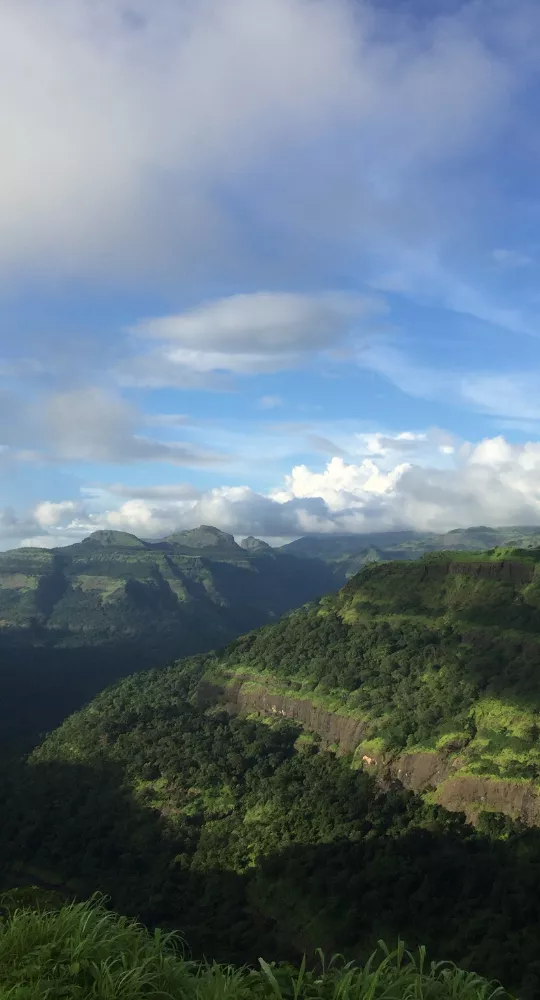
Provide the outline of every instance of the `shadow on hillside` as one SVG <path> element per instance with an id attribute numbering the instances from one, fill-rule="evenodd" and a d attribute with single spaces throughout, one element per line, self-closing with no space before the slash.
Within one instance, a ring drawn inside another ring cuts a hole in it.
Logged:
<path id="1" fill-rule="evenodd" d="M 162 667 L 181 656 L 188 656 L 195 652 L 206 652 L 204 641 L 199 642 L 196 648 L 179 649 L 178 639 L 165 636 L 154 644 L 126 641 L 106 645 L 85 647 L 33 646 L 21 639 L 17 642 L 8 642 L 0 636 L 0 756 L 9 754 L 16 756 L 29 751 L 49 732 L 55 728 L 71 713 L 78 710 L 105 688 L 132 673 L 157 666 Z"/>
<path id="2" fill-rule="evenodd" d="M 148 924 L 180 930 L 193 954 L 242 963 L 248 955 L 256 959 L 266 938 L 272 940 L 272 920 L 254 919 L 247 909 L 246 880 L 228 871 L 191 872 L 186 861 L 193 852 L 199 830 L 197 817 L 176 836 L 157 810 L 140 806 L 122 780 L 121 770 L 97 760 L 94 767 L 57 762 L 9 766 L 0 775 L 0 798 L 3 806 L 0 833 L 0 877 L 5 888 L 33 884 L 62 891 L 67 897 L 86 898 L 95 891 L 105 894 L 115 908 Z"/>
<path id="3" fill-rule="evenodd" d="M 378 836 L 357 843 L 346 840 L 316 845 L 297 844 L 267 858 L 246 877 L 224 870 L 193 871 L 188 868 L 196 846 L 202 818 L 188 817 L 175 829 L 157 810 L 138 804 L 126 787 L 120 770 L 98 759 L 93 766 L 56 762 L 14 766 L 0 773 L 0 799 L 3 804 L 0 844 L 4 884 L 14 885 L 13 870 L 18 866 L 20 885 L 38 882 L 84 897 L 101 890 L 119 911 L 138 917 L 147 924 L 180 929 L 194 957 L 205 956 L 223 961 L 256 963 L 260 954 L 270 959 L 295 959 L 304 950 L 312 956 L 319 945 L 327 955 L 338 950 L 350 958 L 365 956 L 382 936 L 391 944 L 401 934 L 410 946 L 425 943 L 430 957 L 452 959 L 517 990 L 524 1000 L 540 995 L 540 830 L 520 830 L 505 839 L 490 840 L 475 833 L 452 814 L 436 827 L 410 830 L 396 837 Z"/>

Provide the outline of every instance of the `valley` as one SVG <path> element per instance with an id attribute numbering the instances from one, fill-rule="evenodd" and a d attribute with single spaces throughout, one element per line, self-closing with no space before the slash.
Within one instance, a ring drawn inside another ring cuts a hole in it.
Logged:
<path id="1" fill-rule="evenodd" d="M 319 947 L 361 960 L 381 937 L 394 941 L 405 927 L 408 941 L 500 980 L 532 1000 L 540 987 L 535 931 L 540 924 L 540 741 L 537 720 L 540 709 L 540 550 L 501 548 L 485 552 L 433 552 L 417 560 L 368 565 L 341 588 L 237 638 L 217 652 L 200 653 L 154 670 L 134 673 L 103 691 L 49 734 L 27 758 L 2 770 L 0 794 L 6 808 L 0 839 L 3 884 L 13 885 L 19 870 L 80 900 L 99 889 L 118 911 L 141 918 L 146 925 L 182 930 L 197 957 L 211 952 L 219 962 L 254 963 L 258 955 L 295 961 Z"/>
<path id="2" fill-rule="evenodd" d="M 82 542 L 56 550 L 18 549 L 0 554 L 0 750 L 28 749 L 46 732 L 104 687 L 130 672 L 224 645 L 238 634 L 280 617 L 286 611 L 322 595 L 333 586 L 333 575 L 325 563 L 280 552 L 250 538 L 243 547 L 232 536 L 211 527 L 203 526 L 151 544 L 124 532 L 98 531 Z"/>
<path id="3" fill-rule="evenodd" d="M 118 911 L 140 917 L 146 925 L 181 929 L 197 958 L 211 952 L 218 961 L 256 964 L 257 956 L 298 962 L 304 950 L 312 962 L 318 947 L 359 959 L 370 953 L 381 935 L 394 942 L 405 926 L 409 946 L 424 942 L 432 954 L 442 954 L 524 989 L 522 996 L 535 996 L 536 941 L 530 924 L 537 907 L 540 874 L 537 863 L 540 833 L 507 823 L 473 829 L 461 816 L 430 804 L 396 784 L 383 792 L 371 775 L 305 738 L 300 727 L 281 718 L 271 725 L 197 705 L 203 664 L 192 662 L 124 680 L 64 723 L 25 763 L 3 775 L 0 793 L 8 807 L 0 832 L 1 856 L 5 877 L 22 865 L 43 883 L 82 899 L 99 889 Z"/>

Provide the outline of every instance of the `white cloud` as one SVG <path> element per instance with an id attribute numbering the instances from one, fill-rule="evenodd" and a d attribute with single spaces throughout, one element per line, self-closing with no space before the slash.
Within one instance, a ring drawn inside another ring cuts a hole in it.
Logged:
<path id="1" fill-rule="evenodd" d="M 52 502 L 48 501 L 44 501 L 36 506 L 33 513 L 36 520 L 40 527 L 45 529 L 53 527 L 65 519 L 72 520 L 74 516 L 84 513 L 84 509 L 81 504 L 71 501 Z"/>
<path id="2" fill-rule="evenodd" d="M 533 371 L 523 371 L 517 370 L 464 372 L 441 365 L 437 368 L 413 362 L 400 350 L 388 342 L 381 341 L 378 346 L 359 347 L 357 358 L 360 365 L 385 377 L 405 393 L 414 397 L 435 400 L 443 399 L 448 403 L 490 415 L 525 421 L 540 419 L 540 377 Z"/>
<path id="3" fill-rule="evenodd" d="M 132 331 L 139 337 L 160 342 L 159 348 L 137 356 L 121 369 L 121 379 L 140 385 L 189 385 L 191 378 L 217 378 L 224 372 L 245 375 L 276 372 L 296 367 L 308 356 L 333 349 L 343 344 L 360 320 L 382 310 L 383 304 L 371 297 L 333 293 L 306 295 L 291 293 L 260 292 L 249 294 L 239 294 L 203 304 L 185 313 L 142 321 Z M 263 397 L 274 405 L 277 397 Z"/>
<path id="4" fill-rule="evenodd" d="M 460 391 L 464 400 L 487 413 L 521 419 L 540 419 L 540 378 L 533 372 L 511 372 L 507 374 L 493 373 L 471 374 L 461 380 Z"/>
<path id="5" fill-rule="evenodd" d="M 306 296 L 292 293 L 261 292 L 250 294 L 239 294 L 204 304 L 183 314 L 141 321 L 134 330 L 140 335 L 176 343 L 186 350 L 223 352 L 242 356 L 253 353 L 274 354 L 287 353 L 292 350 L 323 349 L 332 345 L 337 333 L 343 332 L 348 322 L 374 306 L 374 301 L 356 295 L 334 294 Z"/>
<path id="6" fill-rule="evenodd" d="M 427 434 L 423 433 L 402 432 L 394 436 L 390 436 L 378 433 L 359 435 L 358 436 L 366 448 L 368 453 L 375 456 L 385 456 L 397 452 L 409 452 L 414 450 L 419 447 L 424 447 L 427 440 Z"/>
<path id="7" fill-rule="evenodd" d="M 335 456 L 345 455 L 346 451 L 330 439 L 322 435 L 314 433 L 309 433 L 307 436 L 307 442 L 311 450 L 324 454 Z"/>
<path id="8" fill-rule="evenodd" d="M 177 483 L 163 485 L 131 486 L 124 484 L 112 484 L 107 487 L 106 492 L 113 495 L 133 499 L 170 501 L 187 500 L 195 500 L 201 496 L 202 490 L 189 483 Z M 97 492 L 93 489 L 92 496 L 100 495 L 103 491 Z"/>
<path id="9" fill-rule="evenodd" d="M 78 540 L 96 529 L 108 527 L 129 531 L 146 538 L 158 538 L 176 530 L 208 522 L 235 534 L 251 534 L 272 538 L 289 538 L 312 532 L 365 532 L 403 528 L 440 531 L 477 524 L 540 524 L 540 441 L 517 445 L 498 437 L 461 445 L 445 456 L 443 465 L 431 462 L 432 446 L 427 435 L 426 453 L 418 452 L 414 460 L 386 466 L 387 455 L 367 457 L 357 463 L 334 456 L 320 472 L 303 465 L 295 466 L 280 485 L 266 495 L 245 486 L 222 486 L 203 492 L 184 484 L 132 488 L 121 484 L 87 490 L 84 501 L 42 502 L 25 516 L 8 509 L 0 515 L 0 537 L 5 548 L 23 538 L 29 543 L 53 545 Z"/>
<path id="10" fill-rule="evenodd" d="M 191 424 L 192 420 L 188 415 L 172 413 L 173 414 L 161 414 L 145 414 L 144 421 L 148 426 L 153 426 L 169 428 L 175 429 L 174 428 Z"/>

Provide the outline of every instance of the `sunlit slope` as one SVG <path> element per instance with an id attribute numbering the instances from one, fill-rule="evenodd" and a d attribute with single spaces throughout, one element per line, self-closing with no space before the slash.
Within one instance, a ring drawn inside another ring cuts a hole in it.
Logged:
<path id="1" fill-rule="evenodd" d="M 413 563 L 390 563 L 365 568 L 338 593 L 277 623 L 239 639 L 213 669 L 225 684 L 237 678 L 298 700 L 308 699 L 321 708 L 360 719 L 363 752 L 394 753 L 408 749 L 442 749 L 455 756 L 464 772 L 510 778 L 540 780 L 540 731 L 537 722 L 540 705 L 540 550 L 497 550 L 484 554 L 435 554 Z"/>

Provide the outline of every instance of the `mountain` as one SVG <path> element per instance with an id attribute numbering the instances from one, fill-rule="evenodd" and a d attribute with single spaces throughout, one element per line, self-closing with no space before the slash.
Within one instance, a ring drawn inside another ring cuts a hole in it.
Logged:
<path id="1" fill-rule="evenodd" d="M 524 1000 L 539 996 L 540 857 L 540 550 L 501 549 L 486 553 L 435 553 L 413 562 L 373 564 L 351 579 L 341 591 L 235 640 L 220 653 L 203 654 L 120 681 L 66 720 L 23 762 L 0 771 L 0 793 L 5 819 L 0 829 L 0 873 L 11 886 L 37 877 L 42 884 L 83 898 L 98 888 L 120 912 L 139 916 L 147 925 L 181 929 L 196 956 L 211 955 L 223 962 L 254 963 L 259 955 L 296 961 L 304 951 L 339 951 L 349 959 L 366 958 L 381 936 L 391 942 L 404 933 L 410 946 L 424 942 L 431 957 L 443 956 L 506 982 Z"/>
<path id="2" fill-rule="evenodd" d="M 166 545 L 173 545 L 176 550 L 189 550 L 196 549 L 200 551 L 211 550 L 214 554 L 221 552 L 231 555 L 238 551 L 239 547 L 235 541 L 234 536 L 212 526 L 202 525 L 197 528 L 177 532 L 166 537 L 164 541 Z"/>
<path id="3" fill-rule="evenodd" d="M 169 659 L 223 645 L 238 634 L 269 621 L 331 589 L 334 578 L 325 563 L 280 552 L 264 545 L 241 548 L 232 536 L 208 525 L 151 544 L 129 533 L 98 530 L 82 542 L 56 549 L 22 548 L 0 554 L 0 743 L 10 746 L 15 738 L 30 739 L 55 725 L 107 683 L 144 666 L 162 663 Z"/>
<path id="4" fill-rule="evenodd" d="M 147 543 L 143 542 L 136 536 L 131 533 L 115 530 L 97 530 L 84 540 L 85 546 L 118 547 L 124 548 L 126 547 L 133 548 L 148 547 Z"/>
<path id="5" fill-rule="evenodd" d="M 417 559 L 430 552 L 445 550 L 480 551 L 503 546 L 526 548 L 540 546 L 540 527 L 521 526 L 494 528 L 479 526 L 465 529 L 455 529 L 442 534 L 428 532 L 402 531 L 378 532 L 354 535 L 350 534 L 315 535 L 305 536 L 281 547 L 279 551 L 325 561 L 333 570 L 336 588 L 365 566 L 373 562 Z"/>
<path id="6" fill-rule="evenodd" d="M 271 550 L 271 546 L 267 543 L 259 539 L 252 536 L 249 536 L 240 542 L 240 546 L 244 549 L 250 551 L 259 551 L 259 552 Z"/>

